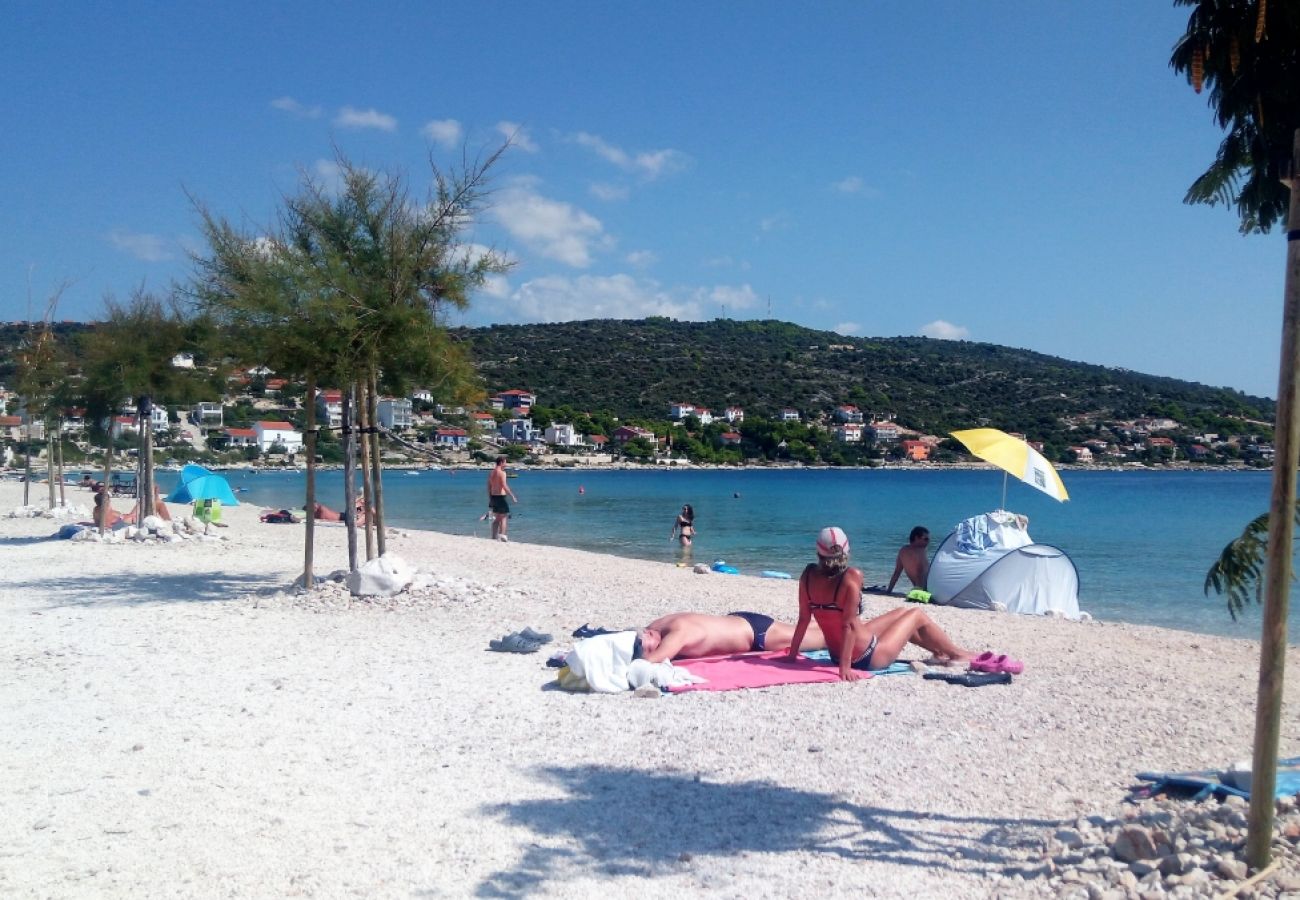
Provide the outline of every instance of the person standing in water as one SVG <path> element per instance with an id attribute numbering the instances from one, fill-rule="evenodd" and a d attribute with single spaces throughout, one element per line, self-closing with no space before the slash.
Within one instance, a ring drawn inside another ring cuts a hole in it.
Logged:
<path id="1" fill-rule="evenodd" d="M 683 506 L 681 511 L 676 518 L 670 534 L 670 539 L 676 537 L 683 548 L 689 548 L 692 544 L 695 531 L 694 521 L 695 515 L 692 506 L 688 504 Z"/>
<path id="2" fill-rule="evenodd" d="M 506 496 L 518 504 L 518 499 L 508 485 L 506 468 L 507 456 L 501 455 L 496 458 L 495 466 L 488 477 L 489 510 L 493 517 L 492 526 L 492 540 L 508 541 L 507 533 L 510 508 Z"/>

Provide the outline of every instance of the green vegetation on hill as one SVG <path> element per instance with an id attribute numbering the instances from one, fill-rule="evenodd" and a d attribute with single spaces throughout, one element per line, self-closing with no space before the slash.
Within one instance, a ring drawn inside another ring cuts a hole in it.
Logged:
<path id="1" fill-rule="evenodd" d="M 652 317 L 644 320 L 593 320 L 543 325 L 502 325 L 458 331 L 457 336 L 468 343 L 489 391 L 518 388 L 534 391 L 544 407 L 609 412 L 625 420 L 663 421 L 672 402 L 687 402 L 710 408 L 718 416 L 729 404 L 742 407 L 748 417 L 771 416 L 787 405 L 807 415 L 829 414 L 838 404 L 851 403 L 870 414 L 894 414 L 899 424 L 925 433 L 944 434 L 954 429 L 988 426 L 1019 432 L 1057 447 L 1084 439 L 1098 424 L 1164 415 L 1195 431 L 1268 433 L 1274 416 L 1274 401 L 1233 390 L 1089 364 L 991 344 L 918 338 L 852 338 L 772 320 L 687 322 Z"/>

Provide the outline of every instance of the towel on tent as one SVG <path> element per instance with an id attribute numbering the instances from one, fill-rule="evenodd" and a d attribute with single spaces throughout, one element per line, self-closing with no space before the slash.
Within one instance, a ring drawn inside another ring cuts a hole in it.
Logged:
<path id="1" fill-rule="evenodd" d="M 1161 793 L 1166 793 L 1199 801 L 1212 795 L 1221 799 L 1232 794 L 1246 799 L 1250 798 L 1250 772 L 1235 770 L 1202 770 L 1204 771 L 1163 773 L 1147 772 L 1137 773 L 1138 780 L 1150 782 L 1135 789 L 1135 794 L 1141 799 Z M 1300 794 L 1300 757 L 1278 760 L 1275 799 Z"/>
<path id="2" fill-rule="evenodd" d="M 675 693 L 694 691 L 722 691 L 790 684 L 835 682 L 839 680 L 838 666 L 819 663 L 803 657 L 796 663 L 786 663 L 787 650 L 762 653 L 744 653 L 677 661 L 676 665 L 695 676 L 705 679 L 705 683 L 669 686 L 668 691 Z M 870 678 L 872 673 L 860 672 L 860 678 Z"/>

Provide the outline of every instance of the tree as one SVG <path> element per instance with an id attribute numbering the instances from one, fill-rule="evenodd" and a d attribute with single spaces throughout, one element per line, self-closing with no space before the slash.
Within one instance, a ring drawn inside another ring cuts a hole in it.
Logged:
<path id="1" fill-rule="evenodd" d="M 1195 181 L 1184 199 L 1190 203 L 1235 203 L 1242 233 L 1267 232 L 1277 223 L 1294 229 L 1300 220 L 1300 48 L 1300 4 L 1244 0 L 1174 0 L 1193 9 L 1185 35 L 1176 43 L 1170 65 L 1185 75 L 1198 93 L 1207 85 L 1218 125 L 1228 132 L 1212 165 Z M 1297 464 L 1300 453 L 1300 421 L 1296 408 L 1300 379 L 1300 242 L 1293 233 L 1288 241 L 1276 433 L 1277 441 L 1264 570 L 1264 611 L 1247 853 L 1247 863 L 1261 869 L 1270 857 L 1286 647 L 1286 618 L 1292 567 Z M 1230 569 L 1229 578 L 1258 578 L 1259 570 L 1247 566 Z M 1237 550 L 1258 557 L 1260 543 L 1239 544 Z M 1250 537 L 1251 525 L 1238 542 Z"/>

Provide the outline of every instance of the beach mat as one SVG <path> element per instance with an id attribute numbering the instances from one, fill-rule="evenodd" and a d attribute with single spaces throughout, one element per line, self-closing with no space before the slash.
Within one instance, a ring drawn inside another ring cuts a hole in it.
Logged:
<path id="1" fill-rule="evenodd" d="M 673 666 L 685 669 L 693 675 L 706 679 L 704 683 L 672 686 L 667 689 L 674 694 L 691 691 L 724 691 L 795 684 L 839 682 L 838 666 L 830 663 L 825 651 L 814 651 L 795 664 L 785 663 L 787 651 L 773 651 L 764 653 L 744 653 L 674 661 Z M 911 671 L 906 664 L 896 663 L 885 669 L 875 672 L 859 672 L 860 676 L 865 679 L 877 674 L 892 674 Z"/>
<path id="2" fill-rule="evenodd" d="M 1163 793 L 1198 801 L 1214 796 L 1220 799 L 1233 795 L 1246 799 L 1250 799 L 1250 790 L 1235 785 L 1228 770 L 1206 770 L 1191 772 L 1143 772 L 1136 775 L 1139 780 L 1147 783 L 1135 789 L 1135 796 L 1140 799 Z M 1275 798 L 1282 798 L 1300 793 L 1300 757 L 1278 760 Z"/>
<path id="3" fill-rule="evenodd" d="M 838 667 L 802 658 L 798 663 L 785 663 L 787 651 L 774 651 L 763 653 L 744 653 L 674 661 L 673 666 L 685 669 L 693 675 L 705 679 L 704 683 L 672 686 L 667 689 L 672 693 L 682 693 L 690 691 L 725 691 L 793 684 L 824 683 L 839 681 Z M 864 677 L 870 677 L 870 673 L 859 673 Z"/>

